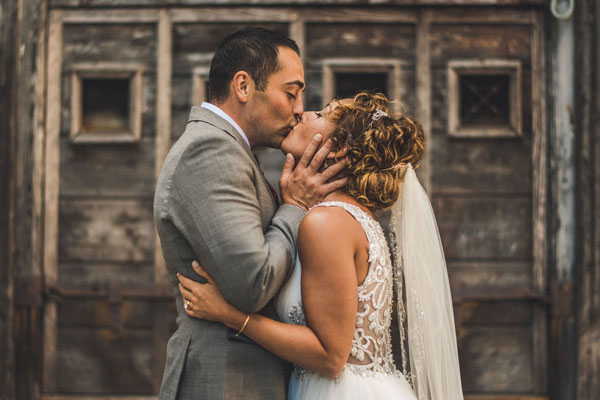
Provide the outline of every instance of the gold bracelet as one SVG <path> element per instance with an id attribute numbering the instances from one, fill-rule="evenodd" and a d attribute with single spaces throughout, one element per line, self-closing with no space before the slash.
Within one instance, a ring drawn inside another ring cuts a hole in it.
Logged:
<path id="1" fill-rule="evenodd" d="M 236 337 L 240 335 L 242 333 L 249 321 L 251 316 L 251 312 L 247 317 L 243 325 L 239 331 L 234 335 Z"/>

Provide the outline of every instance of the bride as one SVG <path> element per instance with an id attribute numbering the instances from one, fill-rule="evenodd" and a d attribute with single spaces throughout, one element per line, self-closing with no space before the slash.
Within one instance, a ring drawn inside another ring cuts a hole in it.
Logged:
<path id="1" fill-rule="evenodd" d="M 301 121 L 282 143 L 282 151 L 291 153 L 298 159 L 314 133 L 319 132 L 334 142 L 336 151 L 329 154 L 328 161 L 347 157 L 349 182 L 345 189 L 328 195 L 323 202 L 310 209 L 299 228 L 298 257 L 294 271 L 275 300 L 281 322 L 254 313 L 246 314 L 227 303 L 208 274 L 195 262 L 195 270 L 209 281 L 202 285 L 179 275 L 180 289 L 189 316 L 223 323 L 278 356 L 294 364 L 288 395 L 289 400 L 346 399 L 454 400 L 463 398 L 460 378 L 451 299 L 445 262 L 437 227 L 430 203 L 414 172 L 424 152 L 424 137 L 421 125 L 410 117 L 400 114 L 388 114 L 389 103 L 383 94 L 360 93 L 354 98 L 331 103 L 321 111 L 304 113 Z M 401 372 L 394 365 L 390 331 L 395 291 L 400 332 Z M 390 249 L 381 227 L 373 218 L 373 212 L 391 207 Z"/>

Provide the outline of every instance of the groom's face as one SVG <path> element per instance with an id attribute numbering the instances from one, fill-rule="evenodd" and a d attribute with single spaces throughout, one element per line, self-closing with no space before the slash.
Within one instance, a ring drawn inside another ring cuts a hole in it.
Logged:
<path id="1" fill-rule="evenodd" d="M 283 140 L 297 123 L 303 111 L 302 94 L 305 86 L 304 79 L 304 72 L 300 58 L 293 50 L 285 47 L 280 47 L 278 57 L 279 69 L 270 76 L 264 91 L 254 91 L 249 104 L 252 113 L 250 119 L 251 128 L 256 134 L 256 145 L 275 148 L 279 148 Z"/>

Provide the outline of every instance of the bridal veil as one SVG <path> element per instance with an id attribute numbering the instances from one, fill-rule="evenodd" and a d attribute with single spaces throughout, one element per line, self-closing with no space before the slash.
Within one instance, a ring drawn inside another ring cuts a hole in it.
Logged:
<path id="1" fill-rule="evenodd" d="M 401 336 L 403 372 L 412 383 L 413 388 L 419 400 L 463 400 L 451 295 L 444 254 L 432 206 L 411 165 L 406 163 L 402 192 L 397 202 L 393 205 L 390 223 L 394 261 L 398 309 L 398 318 Z M 407 373 L 407 360 L 404 343 L 407 335 L 410 374 Z M 403 303 L 403 297 L 406 297 L 406 308 Z M 406 321 L 406 336 L 403 321 Z"/>

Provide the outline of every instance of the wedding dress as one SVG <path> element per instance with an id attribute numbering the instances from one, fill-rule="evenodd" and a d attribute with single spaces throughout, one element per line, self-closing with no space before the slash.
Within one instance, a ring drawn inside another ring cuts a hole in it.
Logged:
<path id="1" fill-rule="evenodd" d="M 403 175 L 402 194 L 392 207 L 390 228 L 391 252 L 379 224 L 358 207 L 342 202 L 327 202 L 316 205 L 322 207 L 342 207 L 361 224 L 369 243 L 369 269 L 365 279 L 358 287 L 358 304 L 351 353 L 342 371 L 336 379 L 328 379 L 296 365 L 290 381 L 288 399 L 293 400 L 377 399 L 420 400 L 463 400 L 451 295 L 443 248 L 433 210 L 427 194 L 419 182 L 411 164 L 401 164 Z M 301 266 L 298 259 L 292 276 L 282 288 L 275 302 L 280 319 L 285 322 L 305 325 L 301 291 Z M 398 371 L 393 362 L 390 329 L 395 289 L 399 325 L 402 372 Z"/>
<path id="2" fill-rule="evenodd" d="M 358 304 L 351 353 L 342 371 L 336 379 L 329 379 L 301 367 L 295 365 L 290 381 L 288 400 L 332 400 L 336 399 L 357 400 L 379 399 L 416 400 L 417 398 L 406 378 L 394 365 L 390 332 L 392 317 L 393 291 L 394 280 L 390 252 L 382 229 L 379 223 L 358 207 L 344 202 L 331 201 L 318 204 L 317 207 L 342 207 L 358 221 L 364 230 L 369 243 L 369 269 L 365 278 L 358 288 Z M 298 256 L 292 276 L 282 288 L 275 302 L 280 319 L 284 322 L 305 325 L 301 291 L 301 266 Z"/>

